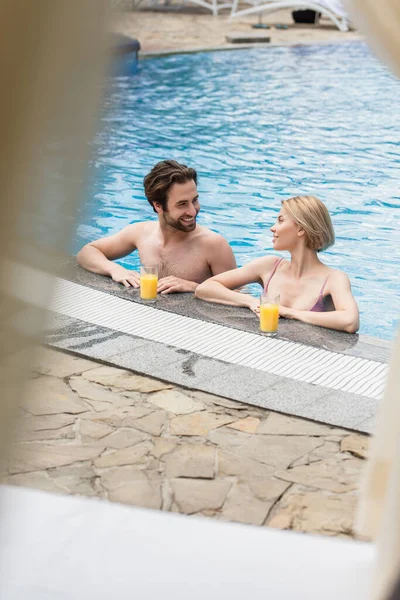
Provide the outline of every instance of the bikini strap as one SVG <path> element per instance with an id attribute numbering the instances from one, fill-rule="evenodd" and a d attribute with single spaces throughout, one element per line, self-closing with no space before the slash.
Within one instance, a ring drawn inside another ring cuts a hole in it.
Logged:
<path id="1" fill-rule="evenodd" d="M 322 286 L 319 297 L 322 297 L 323 295 L 324 289 L 328 280 L 329 277 L 329 273 L 325 280 Z"/>
<path id="2" fill-rule="evenodd" d="M 277 260 L 275 263 L 271 273 L 266 283 L 264 288 L 264 292 L 267 292 L 269 284 L 279 265 L 282 262 L 283 258 L 279 258 L 281 259 L 277 259 Z"/>

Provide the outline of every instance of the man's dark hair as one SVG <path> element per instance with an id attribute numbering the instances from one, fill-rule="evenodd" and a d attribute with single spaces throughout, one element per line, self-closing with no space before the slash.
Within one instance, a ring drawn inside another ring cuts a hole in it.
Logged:
<path id="1" fill-rule="evenodd" d="M 174 183 L 185 183 L 192 180 L 197 184 L 197 172 L 193 169 L 188 167 L 173 160 L 166 160 L 157 163 L 150 172 L 144 179 L 144 189 L 147 200 L 152 205 L 155 212 L 154 203 L 159 203 L 164 211 L 167 209 L 167 199 L 168 191 Z"/>

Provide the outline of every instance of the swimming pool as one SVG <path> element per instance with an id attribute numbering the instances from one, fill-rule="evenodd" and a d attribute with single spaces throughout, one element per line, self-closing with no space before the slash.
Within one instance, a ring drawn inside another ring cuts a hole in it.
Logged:
<path id="1" fill-rule="evenodd" d="M 94 142 L 98 152 L 92 171 L 92 184 L 82 211 L 73 250 L 100 236 L 114 233 L 131 222 L 155 217 L 143 194 L 142 179 L 157 160 L 172 158 L 198 169 L 201 210 L 199 222 L 224 235 L 232 245 L 239 264 L 272 251 L 272 236 L 269 230 L 279 209 L 281 199 L 296 194 L 313 194 L 325 201 L 332 215 L 337 237 L 336 245 L 321 256 L 330 266 L 344 269 L 349 275 L 361 312 L 361 333 L 388 339 L 393 338 L 400 308 L 400 113 L 398 106 L 400 83 L 374 59 L 363 43 L 347 43 L 338 45 L 304 46 L 176 55 L 143 61 L 136 76 L 115 78 L 103 118 L 103 129 Z M 137 268 L 139 259 L 135 254 L 120 261 L 126 267 Z"/>

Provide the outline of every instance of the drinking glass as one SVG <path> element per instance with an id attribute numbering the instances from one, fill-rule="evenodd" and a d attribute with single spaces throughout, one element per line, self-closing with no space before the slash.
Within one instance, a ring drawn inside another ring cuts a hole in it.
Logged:
<path id="1" fill-rule="evenodd" d="M 276 335 L 278 329 L 279 313 L 279 302 L 280 300 L 279 295 L 275 295 L 267 293 L 265 294 L 261 294 L 260 299 L 260 330 L 267 335 L 272 336 Z"/>
<path id="2" fill-rule="evenodd" d="M 140 295 L 141 299 L 145 300 L 154 301 L 157 297 L 158 274 L 158 270 L 157 266 L 152 266 L 140 265 Z"/>

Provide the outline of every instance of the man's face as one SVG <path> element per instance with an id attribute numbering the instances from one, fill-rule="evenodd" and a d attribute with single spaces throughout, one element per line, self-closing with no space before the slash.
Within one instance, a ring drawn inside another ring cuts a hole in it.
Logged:
<path id="1" fill-rule="evenodd" d="M 169 226 L 184 232 L 192 232 L 196 227 L 196 218 L 200 208 L 198 193 L 195 181 L 191 180 L 184 183 L 174 183 L 168 191 L 167 206 L 167 210 L 162 210 L 158 211 L 160 215 Z"/>

